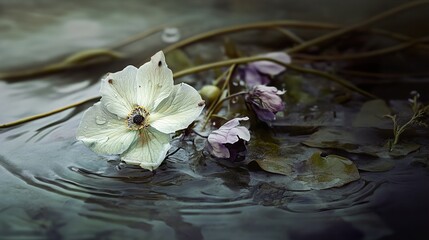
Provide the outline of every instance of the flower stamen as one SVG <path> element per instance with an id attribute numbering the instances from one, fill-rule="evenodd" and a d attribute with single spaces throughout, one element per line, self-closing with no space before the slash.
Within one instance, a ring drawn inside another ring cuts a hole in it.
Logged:
<path id="1" fill-rule="evenodd" d="M 136 106 L 128 116 L 126 122 L 128 129 L 133 130 L 139 130 L 148 126 L 149 126 L 147 119 L 149 115 L 149 113 L 145 108 L 140 106 Z"/>

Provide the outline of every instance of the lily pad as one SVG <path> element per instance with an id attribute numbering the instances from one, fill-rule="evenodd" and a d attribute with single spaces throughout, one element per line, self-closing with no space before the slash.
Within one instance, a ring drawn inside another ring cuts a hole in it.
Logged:
<path id="1" fill-rule="evenodd" d="M 370 128 L 349 129 L 341 128 L 323 128 L 311 135 L 308 139 L 303 142 L 303 144 L 311 147 L 339 149 L 352 153 L 366 154 L 377 157 L 384 158 L 388 158 L 404 156 L 419 149 L 420 145 L 412 143 L 400 143 L 396 145 L 393 151 L 389 151 L 387 144 L 387 139 L 377 132 L 376 129 Z"/>
<path id="2" fill-rule="evenodd" d="M 255 161 L 262 169 L 268 172 L 285 175 L 294 175 L 293 164 L 294 160 L 292 159 L 295 154 L 289 154 L 290 159 L 287 159 L 282 156 L 280 147 L 277 144 L 268 142 L 259 141 L 257 145 L 252 143 L 249 147 L 249 151 L 248 158 Z M 299 157 L 298 153 L 294 153 L 298 155 Z"/>
<path id="3" fill-rule="evenodd" d="M 395 162 L 391 160 L 387 159 L 371 159 L 369 160 L 358 161 L 357 163 L 357 166 L 359 170 L 370 172 L 382 172 L 390 170 L 394 168 L 395 164 Z"/>
<path id="4" fill-rule="evenodd" d="M 391 120 L 383 116 L 391 113 L 391 109 L 387 105 L 385 101 L 380 99 L 376 99 L 365 102 L 362 106 L 360 111 L 353 122 L 353 127 L 373 127 L 385 129 L 392 129 L 392 124 Z"/>
<path id="5" fill-rule="evenodd" d="M 316 152 L 307 160 L 305 162 L 304 172 L 298 176 L 298 180 L 302 181 L 311 186 L 312 189 L 324 189 L 334 187 L 338 187 L 359 179 L 360 177 L 358 170 L 354 163 L 348 159 L 337 155 L 329 155 L 322 157 L 320 153 Z"/>
<path id="6" fill-rule="evenodd" d="M 321 156 L 320 152 L 301 146 L 286 147 L 280 148 L 277 144 L 266 142 L 260 142 L 250 144 L 248 158 L 258 164 L 260 168 L 268 172 L 284 175 L 289 177 L 290 181 L 286 183 L 287 187 L 294 190 L 326 189 L 334 187 L 338 187 L 359 179 L 360 177 L 357 168 L 352 161 L 340 156 L 335 155 Z"/>

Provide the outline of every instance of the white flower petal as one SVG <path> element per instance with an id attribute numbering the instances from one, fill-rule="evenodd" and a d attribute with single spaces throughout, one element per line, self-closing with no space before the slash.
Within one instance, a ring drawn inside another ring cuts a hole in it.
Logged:
<path id="1" fill-rule="evenodd" d="M 115 115 L 109 112 L 98 102 L 91 107 L 84 113 L 76 134 L 77 140 L 81 141 L 93 151 L 99 154 L 120 154 L 127 150 L 137 137 L 138 132 L 129 130 L 126 126 L 125 120 L 119 118 Z"/>
<path id="2" fill-rule="evenodd" d="M 165 61 L 165 57 L 162 51 L 161 51 L 152 56 L 150 61 L 141 66 L 138 70 L 137 76 L 138 84 L 138 90 L 137 103 L 141 106 L 145 107 L 150 112 L 157 107 L 158 104 L 169 95 L 174 85 L 173 80 L 173 76 L 172 72 L 168 67 Z"/>
<path id="3" fill-rule="evenodd" d="M 122 155 L 121 159 L 127 163 L 134 165 L 138 165 L 143 168 L 150 170 L 156 169 L 162 162 L 165 158 L 167 153 L 170 148 L 170 135 L 160 132 L 153 128 L 149 127 L 149 128 L 142 130 L 140 134 L 140 138 L 131 146 L 129 150 Z"/>
<path id="4" fill-rule="evenodd" d="M 121 71 L 115 73 L 111 73 L 106 76 L 102 81 L 100 93 L 102 97 L 101 101 L 103 105 L 107 110 L 116 115 L 122 118 L 126 118 L 133 108 L 136 103 L 137 105 L 137 87 L 138 85 L 136 81 L 137 72 L 137 68 L 133 66 L 128 66 Z"/>
<path id="5" fill-rule="evenodd" d="M 172 133 L 178 130 L 186 128 L 190 124 L 199 116 L 204 107 L 204 103 L 199 93 L 194 88 L 187 84 L 181 83 L 182 84 L 175 85 L 170 95 L 162 101 L 150 116 L 149 119 L 150 125 L 160 131 L 166 133 Z"/>

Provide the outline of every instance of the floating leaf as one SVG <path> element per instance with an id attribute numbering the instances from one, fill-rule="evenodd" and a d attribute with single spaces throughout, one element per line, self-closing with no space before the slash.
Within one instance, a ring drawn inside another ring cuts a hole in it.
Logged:
<path id="1" fill-rule="evenodd" d="M 250 145 L 249 148 L 251 148 L 248 158 L 253 160 L 264 170 L 268 172 L 280 174 L 285 175 L 291 175 L 293 172 L 293 166 L 292 161 L 286 161 L 284 157 L 281 154 L 280 149 L 278 145 L 273 143 L 260 141 L 257 145 L 255 144 Z"/>
<path id="2" fill-rule="evenodd" d="M 302 143 L 311 147 L 340 149 L 352 153 L 359 153 L 371 155 L 376 157 L 385 158 L 404 156 L 419 149 L 420 145 L 412 143 L 401 143 L 397 145 L 393 151 L 389 151 L 386 138 L 382 136 L 375 129 L 369 128 L 352 129 L 332 128 L 323 128 L 313 134 L 306 140 Z"/>
<path id="3" fill-rule="evenodd" d="M 391 121 L 384 116 L 391 113 L 391 109 L 387 105 L 385 101 L 380 99 L 374 99 L 376 100 L 371 100 L 364 103 L 360 111 L 357 115 L 353 123 L 353 127 L 373 127 L 385 129 L 391 129 L 392 125 Z"/>
<path id="4" fill-rule="evenodd" d="M 320 153 L 316 152 L 305 162 L 305 171 L 298 176 L 298 180 L 302 181 L 312 189 L 324 189 L 334 187 L 338 187 L 348 183 L 359 179 L 360 177 L 358 170 L 352 161 L 346 158 L 340 156 L 334 155 L 329 155 L 323 158 Z"/>
<path id="5" fill-rule="evenodd" d="M 395 167 L 395 162 L 391 160 L 387 159 L 369 159 L 371 160 L 366 160 L 358 161 L 357 164 L 358 169 L 363 171 L 374 172 L 382 172 L 390 170 Z"/>
<path id="6" fill-rule="evenodd" d="M 325 157 L 321 157 L 320 152 L 317 152 L 313 149 L 306 148 L 301 146 L 285 147 L 281 147 L 274 143 L 259 141 L 253 141 L 249 147 L 248 159 L 255 162 L 264 170 L 268 172 L 284 175 L 289 177 L 292 181 L 285 183 L 289 189 L 298 190 L 324 189 L 341 186 L 360 178 L 358 171 L 353 162 L 343 157 L 335 155 L 329 155 Z"/>

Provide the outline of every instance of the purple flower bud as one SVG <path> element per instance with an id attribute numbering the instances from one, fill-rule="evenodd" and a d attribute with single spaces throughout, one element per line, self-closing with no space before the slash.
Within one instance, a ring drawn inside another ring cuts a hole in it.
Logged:
<path id="1" fill-rule="evenodd" d="M 282 72 L 286 69 L 285 67 L 276 63 L 269 61 L 258 61 L 247 64 L 243 71 L 244 72 L 242 75 L 248 86 L 253 87 L 251 86 L 262 84 L 268 84 L 270 80 L 268 76 L 274 76 Z M 284 63 L 287 64 L 291 62 L 291 59 L 289 55 L 283 52 L 273 52 L 261 56 L 265 57 L 272 58 Z"/>
<path id="2" fill-rule="evenodd" d="M 241 152 L 246 151 L 245 145 L 245 141 L 250 141 L 250 133 L 248 129 L 243 126 L 239 126 L 239 121 L 246 120 L 250 119 L 247 116 L 242 118 L 235 118 L 229 121 L 222 126 L 217 130 L 213 131 L 208 137 L 208 148 L 211 154 L 219 158 L 229 158 L 235 161 Z"/>
<path id="3" fill-rule="evenodd" d="M 284 110 L 285 105 L 280 96 L 286 92 L 284 91 L 280 91 L 275 87 L 271 87 L 263 85 L 256 85 L 251 89 L 246 97 L 246 100 L 251 106 L 260 120 L 265 121 L 270 121 L 275 120 L 275 114 L 280 111 Z"/>

